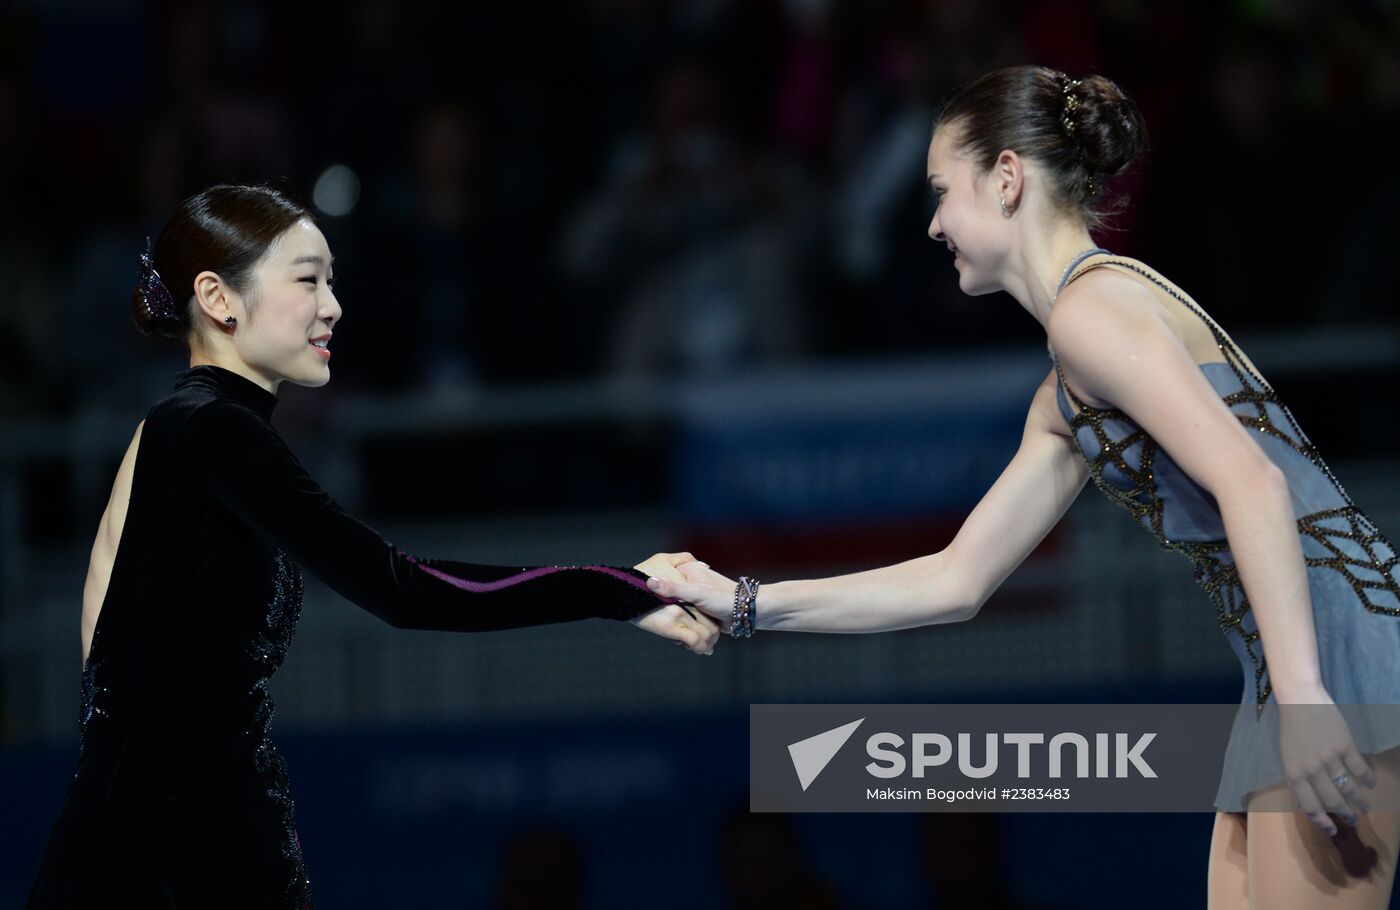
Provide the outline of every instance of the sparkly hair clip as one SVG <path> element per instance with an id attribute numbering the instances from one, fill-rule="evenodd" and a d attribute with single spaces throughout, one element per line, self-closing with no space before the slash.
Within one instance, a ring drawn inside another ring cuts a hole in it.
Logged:
<path id="1" fill-rule="evenodd" d="M 1083 147 L 1076 130 L 1077 124 L 1075 118 L 1080 101 L 1073 91 L 1081 84 L 1081 80 L 1071 78 L 1068 74 L 1060 73 L 1059 78 L 1063 101 L 1063 112 L 1060 122 L 1076 151 L 1077 157 L 1085 164 L 1086 170 L 1089 170 Z M 1097 187 L 1094 175 L 1090 169 L 1087 180 L 1087 190 L 1090 197 L 1096 195 Z"/>
<path id="2" fill-rule="evenodd" d="M 146 249 L 140 256 L 138 271 L 138 289 L 147 312 L 152 319 L 178 319 L 172 295 L 153 266 L 151 241 L 148 236 Z"/>
<path id="3" fill-rule="evenodd" d="M 1073 90 L 1080 85 L 1080 80 L 1074 79 L 1062 72 L 1059 77 L 1062 92 L 1064 112 L 1061 118 L 1061 123 L 1071 138 L 1075 139 L 1076 124 L 1074 117 L 1080 100 L 1073 94 Z"/>

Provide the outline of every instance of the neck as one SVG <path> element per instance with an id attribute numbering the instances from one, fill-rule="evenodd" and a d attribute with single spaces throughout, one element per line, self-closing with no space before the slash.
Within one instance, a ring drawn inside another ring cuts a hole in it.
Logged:
<path id="1" fill-rule="evenodd" d="M 1010 272 L 1004 287 L 1043 327 L 1046 323 L 1056 294 L 1057 288 L 1066 267 L 1077 254 L 1097 246 L 1083 223 L 1077 221 L 1071 224 L 1059 223 L 1051 229 L 1027 231 L 1021 238 L 1020 253 L 1009 261 Z"/>
<path id="2" fill-rule="evenodd" d="M 192 350 L 189 364 L 190 368 L 202 365 L 216 366 L 238 374 L 263 388 L 273 394 L 277 394 L 281 379 L 273 379 L 245 363 L 242 359 L 235 356 L 213 356 L 202 350 Z"/>

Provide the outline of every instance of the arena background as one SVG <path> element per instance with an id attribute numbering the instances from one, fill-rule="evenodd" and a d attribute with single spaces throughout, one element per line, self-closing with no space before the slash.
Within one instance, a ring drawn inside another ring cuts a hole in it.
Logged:
<path id="1" fill-rule="evenodd" d="M 1274 383 L 1359 504 L 1391 535 L 1400 534 L 1397 293 L 1394 279 L 1400 11 L 1395 3 L 1269 2 L 724 0 L 461 4 L 10 0 L 0 10 L 0 683 L 0 906 L 20 906 L 76 759 L 81 593 L 93 534 L 131 431 L 187 361 L 133 329 L 128 311 L 138 253 L 183 196 L 217 181 L 269 182 L 315 206 L 334 252 L 342 306 L 332 384 L 318 391 L 285 386 L 275 422 L 313 475 L 341 502 L 409 552 L 487 562 L 635 562 L 657 550 L 690 549 L 720 569 L 772 581 L 884 564 L 940 549 L 1013 452 L 1031 392 L 1048 367 L 1040 329 L 1009 297 L 962 297 L 946 249 L 928 240 L 923 156 L 935 109 L 953 87 L 999 65 L 1032 61 L 1119 80 L 1147 117 L 1151 151 L 1120 184 L 1134 204 L 1099 241 L 1152 263 L 1210 310 Z M 1203 904 L 1209 815 L 779 816 L 746 813 L 748 703 L 838 701 L 1238 701 L 1241 675 L 1189 570 L 1091 490 L 973 623 L 880 636 L 759 635 L 697 659 L 634 629 L 601 621 L 475 636 L 392 630 L 310 578 L 300 632 L 273 688 L 314 890 L 322 907 L 1183 907 Z"/>

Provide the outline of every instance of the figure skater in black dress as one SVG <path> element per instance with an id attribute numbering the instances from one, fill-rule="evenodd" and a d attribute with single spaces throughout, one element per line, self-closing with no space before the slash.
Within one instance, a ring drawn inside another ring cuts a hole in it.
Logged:
<path id="1" fill-rule="evenodd" d="M 400 550 L 345 512 L 308 476 L 269 421 L 281 382 L 317 387 L 329 382 L 332 332 L 341 317 L 328 244 L 310 214 L 271 188 L 218 185 L 186 200 L 142 258 L 133 306 L 138 327 L 188 344 L 191 368 L 177 375 L 173 393 L 147 411 L 124 457 L 92 551 L 83 604 L 81 741 L 77 770 L 46 846 L 27 904 L 29 908 L 307 908 L 313 906 L 285 763 L 268 736 L 273 707 L 267 684 L 286 654 L 300 612 L 303 565 L 340 594 L 398 628 L 481 631 L 601 617 L 627 621 L 704 654 L 719 635 L 715 623 L 647 590 L 648 574 L 665 574 L 687 554 L 658 554 L 637 569 L 602 565 L 503 567 L 417 557 Z"/>

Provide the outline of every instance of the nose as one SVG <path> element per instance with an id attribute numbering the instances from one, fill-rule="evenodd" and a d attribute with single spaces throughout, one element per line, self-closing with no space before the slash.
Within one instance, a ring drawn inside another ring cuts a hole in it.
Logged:
<path id="1" fill-rule="evenodd" d="M 944 239 L 939 220 L 938 212 L 935 212 L 928 228 L 928 236 L 932 239 L 938 241 L 943 241 Z"/>
<path id="2" fill-rule="evenodd" d="M 342 315 L 342 309 L 333 291 L 327 289 L 324 301 L 320 309 L 319 314 L 327 323 L 328 327 L 333 324 L 339 322 Z"/>

